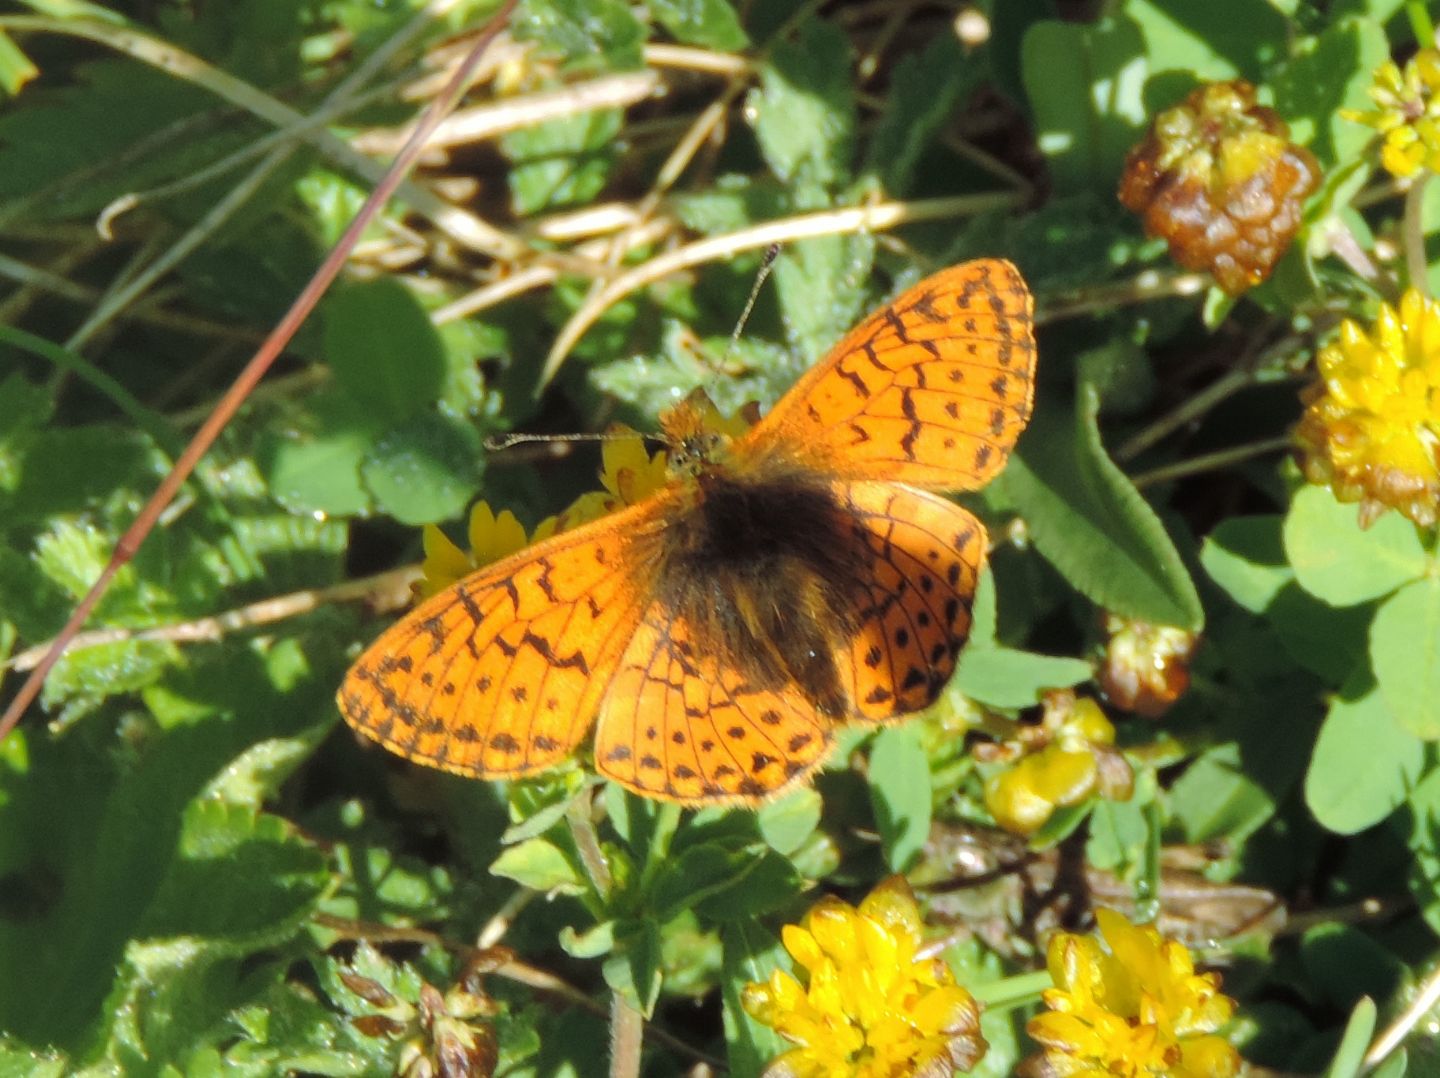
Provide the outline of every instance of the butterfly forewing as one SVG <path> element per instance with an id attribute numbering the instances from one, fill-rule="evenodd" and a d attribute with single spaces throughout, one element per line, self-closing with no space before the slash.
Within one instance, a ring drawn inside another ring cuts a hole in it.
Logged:
<path id="1" fill-rule="evenodd" d="M 979 260 L 932 275 L 860 323 L 784 397 L 736 449 L 759 456 L 797 455 L 816 469 L 852 478 L 871 478 L 944 490 L 977 489 L 998 472 L 1031 414 L 1035 357 L 1031 296 L 1016 268 L 1003 260 Z"/>
<path id="2" fill-rule="evenodd" d="M 655 523 L 669 509 L 663 495 L 533 547 L 467 577 L 426 602 L 383 634 L 349 670 L 338 697 L 341 713 L 360 732 L 411 760 L 463 774 L 484 778 L 527 774 L 555 765 L 580 743 L 649 599 L 644 587 L 646 560 L 654 558 Z"/>

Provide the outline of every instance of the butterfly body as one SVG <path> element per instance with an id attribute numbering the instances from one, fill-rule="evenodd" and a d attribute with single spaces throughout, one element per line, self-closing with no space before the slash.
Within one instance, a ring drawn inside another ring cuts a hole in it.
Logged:
<path id="1" fill-rule="evenodd" d="M 985 531 L 969 512 L 926 489 L 971 489 L 998 471 L 1030 412 L 1034 355 L 1028 291 L 1010 264 L 989 259 L 941 271 L 861 323 L 749 432 L 733 439 L 715 428 L 692 401 L 662 416 L 671 480 L 646 500 L 488 566 L 427 601 L 381 636 L 353 667 L 338 697 L 342 713 L 355 728 L 412 760 L 479 778 L 525 775 L 553 766 L 581 742 L 593 723 L 596 770 L 638 793 L 684 803 L 755 802 L 801 779 L 821 763 L 837 728 L 847 720 L 887 721 L 928 706 L 947 682 L 970 626 L 969 606 L 985 551 Z"/>

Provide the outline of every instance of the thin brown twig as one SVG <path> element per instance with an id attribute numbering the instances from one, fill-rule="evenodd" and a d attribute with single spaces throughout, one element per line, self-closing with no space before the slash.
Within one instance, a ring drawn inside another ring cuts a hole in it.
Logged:
<path id="1" fill-rule="evenodd" d="M 423 149 L 427 137 L 468 86 L 471 76 L 486 48 L 505 24 L 517 0 L 504 0 L 447 86 L 429 105 L 410 143 L 402 150 L 315 274 L 221 400 L 212 416 L 202 425 L 153 496 L 120 539 L 102 573 L 77 606 L 45 656 L 31 672 L 0 719 L 0 741 L 6 737 L 36 697 L 47 675 L 84 623 L 121 568 L 128 563 L 192 471 L 298 329 L 341 270 L 360 236 L 395 192 Z"/>
<path id="2" fill-rule="evenodd" d="M 68 652 L 110 644 L 130 641 L 188 643 L 217 641 L 229 634 L 257 628 L 293 618 L 334 603 L 368 601 L 379 611 L 400 608 L 408 598 L 410 585 L 419 577 L 419 565 L 409 565 L 325 588 L 305 589 L 264 599 L 226 612 L 168 624 L 140 627 L 109 627 L 76 634 L 69 643 Z M 54 644 L 53 639 L 33 646 L 13 656 L 0 667 L 23 672 L 37 667 Z"/>
<path id="3" fill-rule="evenodd" d="M 868 231 L 881 231 L 918 221 L 950 218 L 1015 207 L 1019 200 L 1013 192 L 1002 192 L 848 207 L 779 219 L 725 234 L 707 237 L 658 256 L 610 280 L 591 304 L 587 302 L 588 320 L 572 317 L 562 329 L 547 356 L 540 380 L 542 386 L 548 384 L 577 342 L 609 307 L 633 292 L 680 270 L 731 257 L 735 254 L 808 238 Z"/>

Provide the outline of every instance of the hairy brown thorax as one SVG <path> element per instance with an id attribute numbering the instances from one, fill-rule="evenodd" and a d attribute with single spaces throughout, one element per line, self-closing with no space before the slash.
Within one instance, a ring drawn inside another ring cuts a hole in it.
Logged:
<path id="1" fill-rule="evenodd" d="M 853 583 L 862 570 L 863 559 L 854 547 L 855 526 L 827 484 L 802 475 L 755 478 L 737 475 L 720 466 L 701 471 L 696 505 L 674 524 L 656 572 L 656 597 L 678 617 L 698 627 L 697 639 L 713 641 L 727 665 L 743 664 L 761 688 L 773 690 L 793 680 L 822 714 L 836 718 L 855 711 L 842 684 L 834 653 L 856 633 L 862 613 L 855 608 Z"/>

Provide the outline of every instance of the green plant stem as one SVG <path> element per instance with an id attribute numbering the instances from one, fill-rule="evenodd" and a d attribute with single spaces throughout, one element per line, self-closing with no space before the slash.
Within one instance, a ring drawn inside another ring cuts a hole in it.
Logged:
<path id="1" fill-rule="evenodd" d="M 566 818 L 577 852 L 595 890 L 602 902 L 608 898 L 613 885 L 613 878 L 598 839 L 591 816 L 593 787 L 587 787 L 572 799 L 566 813 Z"/>
<path id="2" fill-rule="evenodd" d="M 294 145 L 288 145 L 274 152 L 258 164 L 173 245 L 132 277 L 120 282 L 103 297 L 95 309 L 66 342 L 67 348 L 78 349 L 119 315 L 122 311 L 211 236 L 258 191 L 264 183 L 294 152 Z"/>
<path id="3" fill-rule="evenodd" d="M 1424 0 L 1407 0 L 1406 11 L 1417 45 L 1422 48 L 1435 47 L 1435 28 Z"/>
<path id="4" fill-rule="evenodd" d="M 1132 484 L 1141 489 L 1160 483 L 1220 469 L 1255 457 L 1290 449 L 1294 443 L 1290 436 L 1280 436 L 1209 453 L 1147 471 L 1131 477 Z"/>
<path id="5" fill-rule="evenodd" d="M 1422 170 L 1406 193 L 1402 221 L 1402 234 L 1407 273 L 1409 286 L 1429 296 L 1428 267 L 1425 249 L 1425 239 L 1423 215 L 1423 193 L 1429 177 L 1428 171 Z"/>
<path id="6" fill-rule="evenodd" d="M 1113 454 L 1115 460 L 1122 462 L 1132 459 L 1176 430 L 1198 419 L 1226 398 L 1250 385 L 1255 379 L 1255 372 L 1247 366 L 1230 370 L 1209 385 L 1187 398 L 1177 407 L 1137 433 L 1119 447 Z"/>
<path id="7" fill-rule="evenodd" d="M 610 1021 L 611 1050 L 609 1075 L 613 1078 L 639 1078 L 644 1029 L 643 1016 L 617 991 L 612 991 Z"/>
<path id="8" fill-rule="evenodd" d="M 984 1006 L 987 1011 L 1003 1011 L 1037 1002 L 1043 990 L 1054 987 L 1054 982 L 1046 970 L 1016 975 L 970 988 L 973 997 Z"/>
<path id="9" fill-rule="evenodd" d="M 127 388 L 107 373 L 73 351 L 17 328 L 0 325 L 0 340 L 48 360 L 59 369 L 75 375 L 96 390 L 151 437 L 157 446 L 173 459 L 183 450 L 183 440 L 163 415 L 153 412 L 131 394 Z"/>

